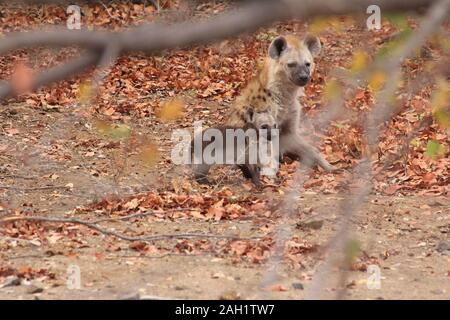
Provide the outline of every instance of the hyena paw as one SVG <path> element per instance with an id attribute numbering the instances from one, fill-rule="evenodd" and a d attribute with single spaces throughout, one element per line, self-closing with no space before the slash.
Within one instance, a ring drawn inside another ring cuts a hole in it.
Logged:
<path id="1" fill-rule="evenodd" d="M 195 177 L 195 180 L 200 184 L 211 185 L 211 183 L 207 177 L 203 176 L 199 177 Z"/>
<path id="2" fill-rule="evenodd" d="M 324 159 L 320 159 L 323 160 L 318 163 L 320 167 L 322 167 L 325 171 L 334 173 L 337 172 L 341 171 L 341 169 L 336 167 L 336 166 L 331 165 L 329 162 Z"/>

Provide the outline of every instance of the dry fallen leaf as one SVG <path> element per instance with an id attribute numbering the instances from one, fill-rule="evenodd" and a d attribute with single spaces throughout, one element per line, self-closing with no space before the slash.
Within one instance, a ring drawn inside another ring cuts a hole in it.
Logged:
<path id="1" fill-rule="evenodd" d="M 178 98 L 175 98 L 164 104 L 160 110 L 158 114 L 158 116 L 163 122 L 167 122 L 176 120 L 182 117 L 184 112 L 184 104 L 182 100 Z"/>
<path id="2" fill-rule="evenodd" d="M 11 128 L 4 130 L 10 135 L 14 135 L 19 133 L 19 130 L 16 128 Z"/>
<path id="3" fill-rule="evenodd" d="M 266 291 L 281 292 L 289 291 L 289 288 L 286 287 L 280 284 L 276 284 L 271 286 L 270 286 L 265 289 Z"/>
<path id="4" fill-rule="evenodd" d="M 150 166 L 154 166 L 158 161 L 160 157 L 160 155 L 158 149 L 156 145 L 152 143 L 148 143 L 148 144 L 141 147 L 141 152 L 140 150 L 139 158 L 146 164 Z"/>
<path id="5" fill-rule="evenodd" d="M 143 241 L 134 241 L 129 245 L 130 249 L 132 249 L 138 251 L 146 251 L 147 249 L 147 243 Z"/>
<path id="6" fill-rule="evenodd" d="M 24 63 L 22 62 L 16 65 L 13 72 L 11 80 L 11 84 L 13 89 L 16 94 L 23 94 L 28 92 L 32 90 L 33 88 L 34 79 L 33 70 Z"/>

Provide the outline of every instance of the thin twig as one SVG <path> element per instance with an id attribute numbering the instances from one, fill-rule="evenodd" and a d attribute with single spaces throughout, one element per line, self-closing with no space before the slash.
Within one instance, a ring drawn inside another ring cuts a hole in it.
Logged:
<path id="1" fill-rule="evenodd" d="M 23 191 L 27 192 L 28 191 L 47 190 L 56 189 L 71 189 L 70 187 L 66 186 L 50 186 L 36 187 L 32 187 L 28 188 L 24 187 L 6 186 L 1 186 L 0 184 L 0 189 L 6 189 Z"/>
<path id="2" fill-rule="evenodd" d="M 10 175 L 2 175 L 1 174 L 0 179 L 12 178 L 28 180 L 38 179 L 38 177 L 34 176 L 28 176 L 16 175 L 12 174 Z"/>
<path id="3" fill-rule="evenodd" d="M 127 241 L 142 241 L 149 242 L 173 239 L 207 238 L 214 239 L 243 240 L 258 240 L 263 238 L 267 235 L 248 237 L 242 237 L 231 235 L 221 235 L 197 233 L 166 234 L 159 235 L 129 236 L 107 229 L 100 227 L 94 223 L 87 221 L 74 218 L 60 218 L 52 217 L 32 216 L 26 217 L 28 216 L 12 216 L 0 220 L 0 224 L 18 221 L 47 222 L 45 223 L 65 223 L 82 225 L 108 236 L 112 236 Z"/>
<path id="4" fill-rule="evenodd" d="M 365 12 L 366 8 L 372 4 L 373 0 L 336 0 L 332 2 L 325 0 L 284 0 L 282 1 L 260 1 L 243 5 L 239 8 L 213 18 L 205 22 L 180 23 L 166 26 L 153 24 L 138 27 L 118 33 L 105 31 L 71 30 L 60 28 L 50 32 L 36 31 L 21 33 L 13 33 L 0 40 L 0 54 L 25 47 L 47 46 L 60 47 L 77 45 L 90 51 L 89 55 L 83 55 L 78 59 L 63 65 L 43 74 L 38 74 L 34 82 L 33 89 L 67 78 L 96 64 L 100 53 L 113 43 L 123 52 L 132 52 L 143 51 L 154 54 L 163 50 L 208 43 L 246 32 L 250 32 L 274 22 L 291 18 L 309 18 L 324 15 L 333 15 Z M 378 0 L 377 4 L 385 11 L 402 11 L 415 8 L 429 4 L 430 0 L 411 0 L 407 1 L 393 0 Z M 6 84 L 0 87 L 0 100 L 16 94 L 12 88 L 12 84 Z"/>

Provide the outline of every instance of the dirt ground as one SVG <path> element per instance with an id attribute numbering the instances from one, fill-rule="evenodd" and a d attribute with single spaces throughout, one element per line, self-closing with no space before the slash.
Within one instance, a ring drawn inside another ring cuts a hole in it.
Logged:
<path id="1" fill-rule="evenodd" d="M 29 281 L 22 279 L 22 284 L 0 288 L 0 299 L 112 299 L 161 297 L 199 299 L 253 299 L 263 298 L 286 299 L 301 299 L 306 297 L 317 269 L 328 255 L 325 249 L 329 240 L 338 228 L 341 213 L 338 209 L 346 198 L 346 194 L 329 194 L 307 190 L 301 194 L 287 219 L 283 219 L 283 212 L 277 211 L 245 215 L 238 219 L 213 221 L 191 218 L 149 220 L 139 219 L 127 222 L 106 222 L 102 226 L 135 233 L 168 234 L 207 231 L 215 235 L 238 234 L 242 237 L 254 236 L 279 230 L 287 225 L 292 239 L 296 239 L 298 248 L 295 264 L 285 260 L 278 264 L 268 259 L 257 262 L 235 258 L 232 254 L 216 250 L 214 246 L 188 252 L 176 252 L 171 249 L 178 240 L 163 240 L 151 247 L 159 249 L 142 251 L 131 248 L 129 242 L 90 232 L 84 227 L 69 225 L 64 233 L 59 226 L 41 225 L 44 237 L 19 240 L 5 235 L 0 238 L 0 258 L 14 269 L 28 268 L 49 271 L 32 277 Z M 0 154 L 1 185 L 12 188 L 2 194 L 3 201 L 8 200 L 10 206 L 32 211 L 37 215 L 65 217 L 72 214 L 70 210 L 113 192 L 123 197 L 127 194 L 167 188 L 175 171 L 162 163 L 151 171 L 130 155 L 127 172 L 114 180 L 114 146 L 102 147 L 103 140 L 92 138 L 91 129 L 81 121 L 77 123 L 68 109 L 43 111 L 39 113 L 23 105 L 10 105 L 1 111 L 1 123 L 13 123 L 18 132 L 2 135 L 2 146 L 7 149 L 15 148 L 15 152 Z M 449 237 L 450 201 L 449 197 L 411 196 L 390 196 L 371 194 L 360 212 L 352 218 L 353 239 L 357 239 L 361 250 L 353 271 L 342 272 L 333 268 L 321 297 L 334 298 L 337 288 L 336 279 L 344 274 L 347 299 L 450 299 L 450 241 Z M 271 198 L 274 204 L 282 195 L 268 190 L 256 192 L 242 186 L 243 179 L 236 175 L 223 182 L 234 194 L 254 196 L 263 199 Z M 368 289 L 366 267 L 371 264 L 380 266 L 381 289 Z M 70 264 L 79 266 L 81 273 L 81 289 L 68 289 L 66 283 Z M 144 133 L 159 130 L 148 119 L 136 124 Z M 94 211 L 76 216 L 80 218 L 92 218 L 98 214 Z M 92 145 L 100 147 L 90 154 Z"/>
<path id="2" fill-rule="evenodd" d="M 328 113 L 328 99 L 335 94 L 327 85 L 336 80 L 332 73 L 340 68 L 350 70 L 358 60 L 363 67 L 387 45 L 406 34 L 401 25 L 417 26 L 417 18 L 405 17 L 398 23 L 383 21 L 383 29 L 376 31 L 367 31 L 365 11 L 358 17 L 340 17 L 328 22 L 321 19 L 277 24 L 240 37 L 205 46 L 175 50 L 151 57 L 136 53 L 121 57 L 111 71 L 95 104 L 82 107 L 84 81 L 93 75 L 88 73 L 2 103 L 0 110 L 0 219 L 35 216 L 88 221 L 103 219 L 98 225 L 110 234 L 75 223 L 17 221 L 0 224 L 0 299 L 271 299 L 335 298 L 339 294 L 346 299 L 450 299 L 450 202 L 448 148 L 438 157 L 425 157 L 429 145 L 450 146 L 448 130 L 435 121 L 422 130 L 419 124 L 429 113 L 438 78 L 448 79 L 448 56 L 443 45 L 432 41 L 420 49 L 420 55 L 406 60 L 402 67 L 404 84 L 395 102 L 403 108 L 382 130 L 373 165 L 376 176 L 375 187 L 356 212 L 345 211 L 352 187 L 351 172 L 363 157 L 365 146 L 361 124 L 374 104 L 374 92 L 361 83 L 354 92 L 345 86 L 345 117 L 334 119 L 327 132 L 316 132 L 317 120 L 302 128 L 321 139 L 321 151 L 329 161 L 344 170 L 338 173 L 326 173 L 318 170 L 302 175 L 306 182 L 298 195 L 284 203 L 293 174 L 299 166 L 298 162 L 283 164 L 276 179 L 266 181 L 264 190 L 256 190 L 235 171 L 218 167 L 211 176 L 215 184 L 207 188 L 192 181 L 188 169 L 170 162 L 171 133 L 174 129 L 191 128 L 194 121 L 205 120 L 205 126 L 221 123 L 231 103 L 258 67 L 258 62 L 267 52 L 271 39 L 280 34 L 319 33 L 323 47 L 312 82 L 305 88 L 306 96 L 301 98 L 306 118 L 312 119 Z M 93 29 L 120 30 L 139 23 L 170 19 L 170 9 L 157 14 L 154 8 L 127 1 L 111 1 L 108 6 L 91 3 L 84 6 L 83 25 Z M 9 6 L 1 5 L 0 34 L 67 23 L 66 8 L 57 5 Z M 10 79 L 24 63 L 36 70 L 50 68 L 79 53 L 73 48 L 56 51 L 45 48 L 19 50 L 0 57 L 1 79 Z M 320 272 L 330 257 L 342 217 L 349 214 L 351 218 L 345 232 L 351 245 L 345 253 L 348 262 L 345 270 L 332 263 L 325 276 Z M 100 133 L 105 121 L 132 129 L 134 139 L 144 146 L 155 146 L 159 157 L 146 157 L 126 139 L 104 138 Z M 187 18 L 209 18 L 229 8 L 229 1 L 200 1 Z M 157 114 L 160 107 L 176 97 L 182 97 L 186 112 L 182 118 L 167 124 Z M 146 241 L 117 239 L 112 232 L 130 237 L 161 236 L 160 240 Z M 379 270 L 380 289 L 367 288 L 373 278 L 366 270 Z M 74 267 L 80 270 L 80 288 L 73 288 L 71 271 Z M 198 236 L 183 238 L 170 237 L 186 233 Z M 402 141 L 417 129 L 412 141 Z M 316 288 L 318 276 L 324 283 Z"/>

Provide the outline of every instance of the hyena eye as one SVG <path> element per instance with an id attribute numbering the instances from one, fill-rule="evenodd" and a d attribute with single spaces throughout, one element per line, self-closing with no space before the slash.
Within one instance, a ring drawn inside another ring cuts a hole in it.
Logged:
<path id="1" fill-rule="evenodd" d="M 311 63 L 310 62 L 306 62 L 305 65 L 305 66 L 309 68 L 311 65 Z"/>
<path id="2" fill-rule="evenodd" d="M 287 63 L 287 65 L 289 68 L 293 68 L 297 66 L 298 65 L 297 62 L 291 62 Z"/>

